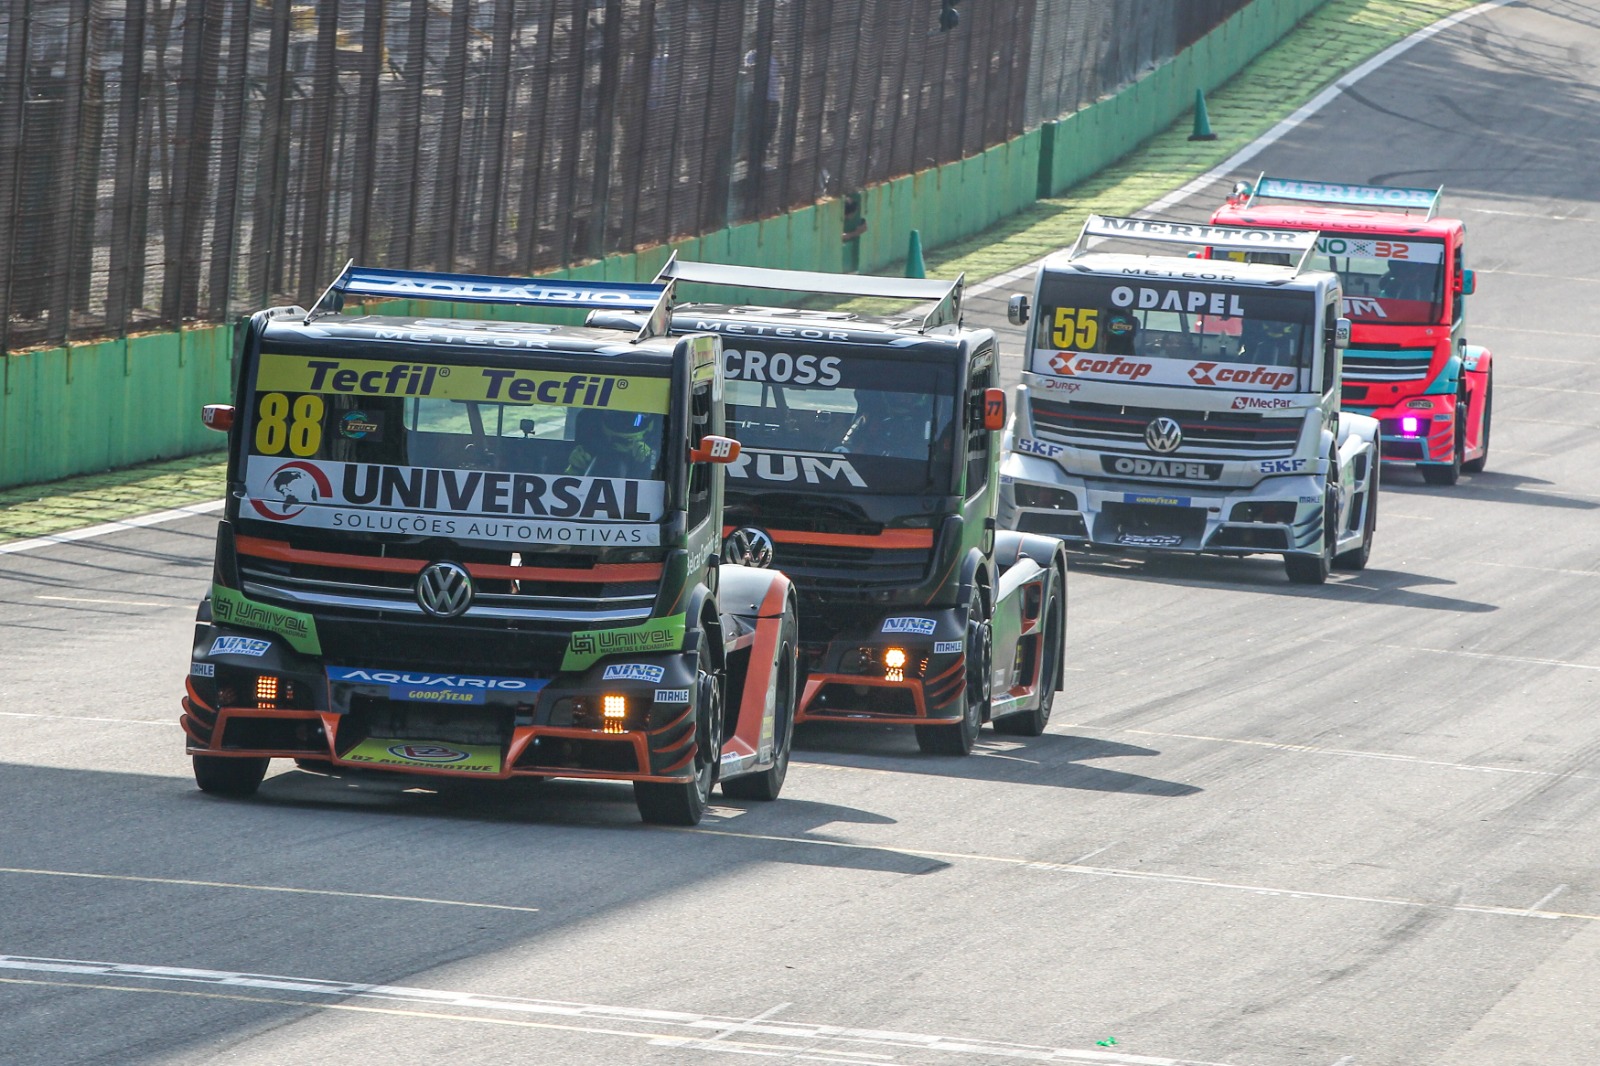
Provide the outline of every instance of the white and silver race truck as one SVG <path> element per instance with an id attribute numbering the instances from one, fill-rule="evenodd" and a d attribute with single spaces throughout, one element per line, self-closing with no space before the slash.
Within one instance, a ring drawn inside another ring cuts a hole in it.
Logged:
<path id="1" fill-rule="evenodd" d="M 1379 477 L 1377 421 L 1340 410 L 1341 351 L 1350 336 L 1337 275 L 1304 269 L 1318 234 L 1090 215 L 1074 246 L 1043 261 L 1032 298 L 1013 296 L 1009 319 L 1028 329 L 1024 366 L 1001 468 L 1000 523 L 1007 528 L 1054 535 L 1080 547 L 1236 554 L 1281 553 L 1291 582 L 1320 585 L 1334 568 L 1361 570 L 1369 558 L 1376 520 Z M 1108 242 L 1191 246 L 1190 257 L 1095 250 Z"/>

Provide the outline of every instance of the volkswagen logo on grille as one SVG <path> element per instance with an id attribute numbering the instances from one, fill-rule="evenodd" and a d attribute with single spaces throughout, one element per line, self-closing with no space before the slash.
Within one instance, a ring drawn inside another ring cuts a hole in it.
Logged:
<path id="1" fill-rule="evenodd" d="M 416 584 L 416 598 L 423 611 L 430 615 L 441 618 L 454 618 L 464 613 L 471 603 L 473 592 L 471 577 L 463 567 L 451 562 L 436 562 L 421 571 Z"/>
<path id="2" fill-rule="evenodd" d="M 1144 439 L 1149 449 L 1159 454 L 1170 454 L 1178 450 L 1183 441 L 1181 426 L 1172 418 L 1163 416 L 1153 420 L 1148 424 L 1144 434 Z"/>
<path id="3" fill-rule="evenodd" d="M 729 534 L 724 541 L 721 556 L 724 562 L 762 568 L 771 567 L 774 554 L 774 545 L 770 536 L 762 529 L 751 527 L 742 527 Z"/>

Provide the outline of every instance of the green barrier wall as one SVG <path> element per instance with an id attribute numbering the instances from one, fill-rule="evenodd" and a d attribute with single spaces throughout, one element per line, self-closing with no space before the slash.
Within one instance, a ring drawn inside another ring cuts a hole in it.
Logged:
<path id="1" fill-rule="evenodd" d="M 1113 163 L 1192 108 L 1195 89 L 1211 90 L 1225 82 L 1327 0 L 1256 0 L 1184 52 L 1118 93 L 1073 114 L 975 156 L 862 190 L 863 209 L 870 226 L 861 240 L 860 268 L 866 272 L 901 273 L 913 229 L 926 249 L 970 236 Z M 4 355 L 0 403 L 0 489 L 212 449 L 221 438 L 199 424 L 200 405 L 230 398 L 233 326 L 219 326 Z M 843 267 L 842 204 L 835 200 L 774 217 L 548 275 L 551 280 L 650 281 L 672 251 L 689 260 L 834 272 Z M 531 309 L 418 301 L 388 301 L 383 313 L 527 320 Z M 771 293 L 683 286 L 682 298 L 755 303 L 770 302 Z"/>
<path id="2" fill-rule="evenodd" d="M 202 404 L 226 400 L 231 393 L 232 328 L 215 326 L 10 354 L 0 358 L 0 487 L 24 484 L 219 448 L 223 437 L 199 423 Z"/>

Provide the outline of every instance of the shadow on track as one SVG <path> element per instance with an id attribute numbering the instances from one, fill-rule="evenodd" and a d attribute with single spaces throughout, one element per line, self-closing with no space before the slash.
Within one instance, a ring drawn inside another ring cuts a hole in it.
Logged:
<path id="1" fill-rule="evenodd" d="M 1576 497 L 1526 487 L 1554 485 L 1551 481 L 1506 472 L 1490 471 L 1474 475 L 1465 475 L 1456 486 L 1438 487 L 1426 485 L 1414 468 L 1402 468 L 1391 473 L 1386 467 L 1384 474 L 1383 493 L 1410 496 L 1458 496 L 1469 503 L 1481 501 L 1576 510 L 1600 510 L 1600 499 Z"/>
<path id="2" fill-rule="evenodd" d="M 1160 755 L 1158 750 L 1082 736 L 1049 733 L 1037 738 L 1015 739 L 984 731 L 970 757 L 958 758 L 920 754 L 910 729 L 892 726 L 809 723 L 796 728 L 793 766 L 801 771 L 809 763 L 842 768 L 1092 791 L 1181 798 L 1202 792 L 1199 787 L 1086 764 L 1087 760 Z"/>

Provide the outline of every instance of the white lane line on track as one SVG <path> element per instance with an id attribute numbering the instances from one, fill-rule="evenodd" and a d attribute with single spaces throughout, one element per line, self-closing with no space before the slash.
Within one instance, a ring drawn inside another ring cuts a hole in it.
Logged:
<path id="1" fill-rule="evenodd" d="M 807 1023 L 733 1018 L 683 1012 L 469 993 L 417 987 L 361 984 L 305 978 L 188 968 L 0 955 L 0 970 L 103 979 L 99 982 L 0 977 L 0 982 L 113 991 L 158 993 L 446 1021 L 514 1026 L 623 1037 L 702 1050 L 791 1058 L 839 1056 L 831 1061 L 901 1061 L 891 1054 L 854 1052 L 828 1044 L 977 1055 L 990 1062 L 1002 1059 L 1104 1064 L 1108 1066 L 1229 1066 L 1218 1062 L 1031 1045 L 889 1030 L 861 1029 Z M 570 1020 L 562 1022 L 361 1005 L 328 1000 L 370 1000 L 516 1015 L 551 1016 Z M 699 1034 L 733 1029 L 755 1036 L 805 1042 L 800 1044 L 717 1039 Z M 647 1031 L 579 1024 L 580 1019 L 651 1026 Z M 248 995 L 242 992 L 296 993 L 326 999 L 287 999 Z M 226 991 L 200 991 L 186 986 L 199 985 Z M 679 1033 L 688 1031 L 689 1040 L 680 1045 Z M 104 983 L 106 979 L 128 982 L 123 984 Z"/>
<path id="2" fill-rule="evenodd" d="M 1475 322 L 1472 327 L 1474 331 L 1482 330 L 1486 331 L 1533 335 L 1565 337 L 1593 340 L 1593 333 L 1536 329 Z M 1517 362 L 1531 361 L 1536 362 L 1556 362 L 1587 366 L 1593 365 L 1592 361 L 1574 360 L 1563 360 L 1532 356 L 1525 358 L 1520 354 L 1515 357 Z"/>
<path id="3" fill-rule="evenodd" d="M 1537 911 L 1561 893 L 1570 887 L 1568 884 L 1564 883 L 1558 885 L 1529 908 L 1530 911 Z"/>
<path id="4" fill-rule="evenodd" d="M 102 536 L 107 534 L 145 527 L 177 519 L 212 513 L 222 509 L 223 500 L 215 501 L 160 511 L 127 519 L 98 524 L 78 529 L 0 544 L 0 555 L 22 552 Z"/>
<path id="5" fill-rule="evenodd" d="M 191 608 L 191 604 L 178 604 L 155 601 L 136 601 L 37 594 L 34 598 L 40 600 L 57 602 L 123 606 L 174 608 L 182 607 Z"/>
<path id="6" fill-rule="evenodd" d="M 1139 729 L 1129 729 L 1118 731 L 1136 735 L 1254 747 L 1288 752 L 1401 763 L 1468 772 L 1588 780 L 1600 779 L 1573 772 L 1462 763 L 1432 759 L 1396 753 L 1388 753 L 1241 738 L 1233 738 Z"/>
<path id="7" fill-rule="evenodd" d="M 541 909 L 534 907 L 398 895 L 200 880 L 13 867 L 0 867 L 0 875 L 36 876 L 186 887 L 197 887 L 312 896 L 345 898 L 384 902 L 400 902 L 524 913 L 539 913 Z"/>
<path id="8" fill-rule="evenodd" d="M 1507 655 L 1495 653 L 1470 651 L 1463 649 L 1433 648 L 1393 644 L 1369 644 L 1362 647 L 1401 651 L 1408 653 L 1420 652 L 1441 655 L 1447 655 L 1520 665 L 1549 666 L 1595 672 L 1600 672 L 1600 665 L 1570 662 L 1565 660 Z M 1344 642 L 1323 638 L 1312 638 L 1324 643 L 1344 645 Z"/>
<path id="9" fill-rule="evenodd" d="M 76 723 L 91 722 L 101 724 L 109 724 L 172 727 L 172 719 L 154 720 L 134 720 L 113 718 L 47 714 L 27 712 L 18 712 L 0 711 L 0 717 L 68 721 Z"/>
<path id="10" fill-rule="evenodd" d="M 994 864 L 1046 872 L 1192 886 L 1281 898 L 1381 905 L 1419 910 L 1548 920 L 1569 919 L 1600 922 L 1598 914 L 1534 911 L 1525 908 L 1338 893 L 1222 881 L 1204 877 L 1139 870 L 1091 866 L 1014 857 L 954 852 L 788 836 L 748 833 L 700 828 L 682 828 L 674 831 L 690 834 L 748 839 L 851 850 L 867 851 L 921 858 Z"/>

